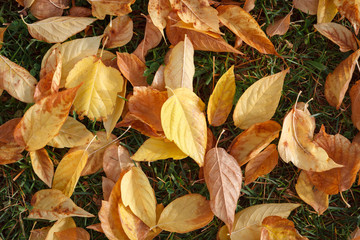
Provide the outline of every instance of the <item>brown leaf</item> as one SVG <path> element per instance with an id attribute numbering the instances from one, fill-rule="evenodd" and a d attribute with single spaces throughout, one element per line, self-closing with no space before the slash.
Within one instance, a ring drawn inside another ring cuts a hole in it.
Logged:
<path id="1" fill-rule="evenodd" d="M 31 6 L 30 9 L 31 14 L 37 18 L 41 20 L 44 19 L 51 17 L 57 16 L 61 16 L 63 14 L 63 10 L 67 8 L 69 4 L 69 0 L 35 0 Z"/>
<path id="2" fill-rule="evenodd" d="M 160 91 L 166 91 L 165 84 L 164 76 L 164 72 L 165 66 L 163 65 L 161 65 L 158 69 L 154 76 L 153 83 L 152 81 L 151 87 Z"/>
<path id="3" fill-rule="evenodd" d="M 108 201 L 113 188 L 115 184 L 116 183 L 112 180 L 108 178 L 104 177 L 102 177 L 102 188 L 104 201 Z"/>
<path id="4" fill-rule="evenodd" d="M 293 14 L 293 11 L 290 11 L 286 16 L 282 18 L 277 20 L 272 24 L 269 25 L 266 29 L 266 33 L 271 37 L 275 35 L 283 35 L 287 32 L 289 28 L 291 15 Z"/>
<path id="5" fill-rule="evenodd" d="M 339 64 L 334 71 L 327 76 L 325 84 L 325 96 L 329 104 L 337 109 L 339 109 L 344 97 L 347 90 L 353 74 L 358 59 L 360 55 L 360 49 L 353 53 Z"/>
<path id="6" fill-rule="evenodd" d="M 88 0 L 88 1 L 92 6 L 92 15 L 99 19 L 104 19 L 106 15 L 117 16 L 122 16 L 127 14 L 131 12 L 132 10 L 130 6 L 136 1 L 134 0 L 124 0 L 120 1 L 108 0 Z"/>
<path id="7" fill-rule="evenodd" d="M 87 229 L 91 229 L 95 231 L 104 233 L 104 232 L 101 227 L 101 223 L 96 223 L 98 224 L 93 224 L 86 227 Z"/>
<path id="8" fill-rule="evenodd" d="M 262 222 L 262 227 L 261 236 L 260 240 L 290 240 L 288 239 L 295 240 L 308 240 L 308 238 L 304 237 L 299 234 L 295 228 L 294 223 L 288 219 L 277 216 L 267 216 Z"/>
<path id="9" fill-rule="evenodd" d="M 58 239 L 77 240 L 90 240 L 90 235 L 85 229 L 77 227 L 73 228 L 70 228 L 62 231 L 56 232 L 54 234 Z"/>
<path id="10" fill-rule="evenodd" d="M 358 49 L 358 45 L 357 44 L 356 39 L 351 31 L 341 24 L 328 22 L 330 23 L 323 23 L 315 24 L 314 27 L 323 35 L 339 46 L 341 52 L 346 52 L 352 50 L 356 51 Z"/>
<path id="11" fill-rule="evenodd" d="M 350 237 L 353 238 L 350 240 L 360 240 L 360 228 L 358 227 L 352 232 Z"/>
<path id="12" fill-rule="evenodd" d="M 255 0 L 245 0 L 245 2 L 243 8 L 246 12 L 250 12 L 253 8 L 254 10 L 255 4 Z"/>
<path id="13" fill-rule="evenodd" d="M 246 43 L 260 52 L 266 54 L 273 54 L 278 55 L 273 44 L 267 37 L 260 27 L 256 20 L 247 12 L 238 6 L 232 5 L 227 5 L 225 6 L 221 6 L 217 8 L 219 14 L 219 18 L 222 23 L 231 30 L 234 34 L 242 39 Z"/>
<path id="14" fill-rule="evenodd" d="M 320 215 L 325 211 L 326 211 L 329 205 L 328 194 L 320 190 L 315 186 L 312 183 L 307 175 L 305 171 L 301 171 L 296 184 L 295 188 L 297 193 L 302 200 L 314 208 L 315 211 Z"/>
<path id="15" fill-rule="evenodd" d="M 55 236 L 55 232 L 57 232 L 76 227 L 75 221 L 70 217 L 69 217 L 58 220 L 54 224 L 50 229 L 45 239 L 43 240 L 60 240 Z"/>
<path id="16" fill-rule="evenodd" d="M 352 114 L 351 117 L 353 123 L 355 127 L 359 130 L 360 130 L 360 89 L 360 81 L 357 81 L 355 85 L 350 89 L 351 107 Z"/>
<path id="17" fill-rule="evenodd" d="M 360 169 L 360 149 L 357 144 L 353 144 L 346 138 L 339 134 L 334 135 L 330 135 L 326 133 L 323 126 L 320 131 L 314 138 L 317 145 L 323 148 L 334 161 L 338 164 L 344 165 L 341 167 L 335 168 L 327 171 L 319 172 L 314 172 L 310 171 L 306 172 L 311 182 L 319 189 L 330 195 L 333 195 L 346 190 L 350 189 L 355 180 L 357 173 Z"/>
<path id="18" fill-rule="evenodd" d="M 69 217 L 73 216 L 86 217 L 95 217 L 76 205 L 71 199 L 63 194 L 60 190 L 54 189 L 47 189 L 45 190 L 41 190 L 36 193 L 33 196 L 31 200 L 31 204 L 33 208 L 30 212 L 28 218 L 41 219 L 46 219 L 51 221 Z"/>
<path id="19" fill-rule="evenodd" d="M 105 27 L 104 33 L 104 37 L 102 42 L 103 44 L 107 48 L 117 48 L 126 45 L 131 39 L 133 35 L 133 22 L 131 18 L 127 15 L 123 15 L 125 16 L 120 16 L 112 20 L 106 28 Z"/>
<path id="20" fill-rule="evenodd" d="M 88 17 L 92 16 L 92 10 L 89 8 L 84 7 L 72 6 L 69 11 L 69 16 L 80 17 Z"/>
<path id="21" fill-rule="evenodd" d="M 146 68 L 145 64 L 134 54 L 124 53 L 117 52 L 117 63 L 120 70 L 124 77 L 129 80 L 133 87 L 134 86 L 148 86 L 146 79 L 143 75 Z"/>
<path id="22" fill-rule="evenodd" d="M 14 132 L 15 128 L 19 122 L 20 122 L 21 118 L 17 118 L 10 120 L 0 126 L 0 165 L 13 163 L 19 160 L 23 157 L 21 153 L 25 148 L 26 147 L 20 145 L 15 141 L 14 136 Z"/>
<path id="23" fill-rule="evenodd" d="M 117 146 L 116 145 L 112 145 L 107 148 L 106 149 L 103 156 L 103 168 L 105 173 L 108 178 L 115 182 L 119 179 L 121 172 L 122 172 L 129 169 L 134 166 L 134 162 L 130 159 L 130 155 L 127 149 L 121 145 Z"/>
<path id="24" fill-rule="evenodd" d="M 213 213 L 220 219 L 225 222 L 230 233 L 232 230 L 237 202 L 239 197 L 242 184 L 242 175 L 241 170 L 235 158 L 228 154 L 225 149 L 215 147 L 208 151 L 205 156 L 204 173 L 206 184 L 210 193 L 210 207 Z"/>
<path id="25" fill-rule="evenodd" d="M 0 49 L 1 49 L 3 44 L 4 34 L 7 28 L 8 27 L 0 27 Z"/>
<path id="26" fill-rule="evenodd" d="M 44 148 L 40 149 L 32 152 L 30 152 L 30 156 L 33 169 L 37 176 L 45 183 L 51 188 L 54 174 L 54 165 L 47 152 Z"/>
<path id="27" fill-rule="evenodd" d="M 166 20 L 171 10 L 171 8 L 169 0 L 149 0 L 148 7 L 148 12 L 151 19 L 153 23 L 159 30 L 164 38 L 165 38 L 163 30 L 166 26 Z"/>
<path id="28" fill-rule="evenodd" d="M 271 144 L 263 151 L 250 160 L 245 169 L 245 185 L 247 185 L 252 182 L 256 180 L 259 176 L 265 175 L 269 173 L 274 169 L 278 162 L 278 153 L 276 149 L 276 145 L 275 144 Z"/>
<path id="29" fill-rule="evenodd" d="M 210 128 L 207 128 L 207 143 L 205 152 L 207 153 L 209 150 L 215 147 L 216 141 L 215 137 L 212 132 Z"/>
<path id="30" fill-rule="evenodd" d="M 318 4 L 319 0 L 293 0 L 293 4 L 296 9 L 303 11 L 303 12 L 311 15 L 315 15 L 317 14 Z"/>
<path id="31" fill-rule="evenodd" d="M 240 134 L 232 141 L 231 145 L 228 150 L 231 155 L 236 159 L 240 166 L 240 167 L 245 164 L 251 159 L 257 155 L 275 139 L 279 136 L 279 133 L 282 127 L 277 122 L 270 120 L 265 122 L 252 125 L 250 128 L 244 131 Z"/>
<path id="32" fill-rule="evenodd" d="M 40 229 L 35 229 L 31 230 L 29 240 L 46 240 L 46 238 L 48 234 L 51 227 L 44 227 Z"/>
<path id="33" fill-rule="evenodd" d="M 342 16 L 345 16 L 352 24 L 354 28 L 356 35 L 357 35 L 359 30 L 360 24 L 360 8 L 359 1 L 357 0 L 334 0 L 334 2 L 335 4 Z"/>

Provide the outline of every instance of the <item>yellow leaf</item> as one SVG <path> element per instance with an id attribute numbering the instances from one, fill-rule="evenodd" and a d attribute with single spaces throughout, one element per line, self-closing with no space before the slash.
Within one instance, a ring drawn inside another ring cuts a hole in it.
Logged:
<path id="1" fill-rule="evenodd" d="M 308 238 L 304 237 L 299 234 L 295 228 L 294 223 L 288 219 L 277 216 L 267 216 L 262 222 L 261 240 L 308 240 Z"/>
<path id="2" fill-rule="evenodd" d="M 166 136 L 169 140 L 174 142 L 179 148 L 183 152 L 188 155 L 196 161 L 200 167 L 203 166 L 204 162 L 205 151 L 207 143 L 207 129 L 205 116 L 203 112 L 205 105 L 197 95 L 187 88 L 180 88 L 173 91 L 173 95 L 163 104 L 161 111 L 161 120 L 163 129 Z"/>
<path id="3" fill-rule="evenodd" d="M 168 64 L 166 64 L 164 71 L 164 75 L 165 85 L 173 90 L 180 88 L 187 88 L 193 91 L 193 77 L 195 72 L 194 59 L 194 49 L 192 44 L 186 35 L 184 41 L 179 42 L 171 51 Z M 171 96 L 172 92 L 168 89 L 168 95 Z"/>
<path id="4" fill-rule="evenodd" d="M 136 167 L 132 167 L 123 177 L 121 183 L 121 198 L 123 203 L 125 207 L 129 206 L 132 212 L 144 222 L 147 226 L 152 227 L 156 225 L 156 200 L 154 191 L 151 186 L 147 177 L 140 168 Z"/>
<path id="5" fill-rule="evenodd" d="M 94 216 L 76 205 L 71 199 L 63 194 L 60 190 L 54 189 L 47 189 L 38 191 L 31 199 L 31 204 L 33 208 L 30 212 L 28 218 L 41 219 L 46 219 L 51 221 L 69 217 L 73 216 L 86 217 L 94 217 Z"/>
<path id="6" fill-rule="evenodd" d="M 131 158 L 136 161 L 146 161 L 151 162 L 159 160 L 164 159 L 172 158 L 176 160 L 185 158 L 188 156 L 180 150 L 175 143 L 164 140 L 163 139 L 149 138 L 143 143 L 137 151 Z"/>
<path id="7" fill-rule="evenodd" d="M 291 211 L 300 206 L 300 204 L 284 203 L 274 203 L 270 204 L 265 204 L 255 205 L 247 208 L 239 212 L 235 216 L 235 225 L 232 232 L 230 236 L 231 240 L 243 239 L 250 240 L 259 240 L 261 232 L 261 224 L 264 219 L 269 216 L 278 216 L 286 218 L 289 216 Z"/>
<path id="8" fill-rule="evenodd" d="M 122 16 L 127 14 L 131 12 L 132 10 L 130 6 L 136 1 L 134 0 L 123 0 L 119 1 L 109 0 L 88 0 L 92 6 L 92 15 L 99 19 L 104 19 L 106 15 L 118 16 Z"/>
<path id="9" fill-rule="evenodd" d="M 39 40 L 44 41 L 50 43 L 57 43 L 62 42 L 79 32 L 85 29 L 89 24 L 93 23 L 96 19 L 92 18 L 63 16 L 56 17 L 51 17 L 44 20 L 39 21 L 32 24 L 26 24 L 29 32 L 31 36 Z"/>
<path id="10" fill-rule="evenodd" d="M 75 95 L 79 87 L 75 87 L 46 97 L 35 104 L 26 111 L 22 119 L 15 129 L 14 134 L 15 140 L 22 145 L 26 146 L 26 150 L 33 151 L 42 148 L 53 138 L 58 134 L 67 117 Z"/>
<path id="11" fill-rule="evenodd" d="M 75 188 L 80 176 L 83 169 L 87 161 L 88 157 L 88 153 L 82 150 L 78 150 L 67 154 L 64 156 L 57 168 L 54 177 L 52 189 L 57 189 L 63 192 L 63 194 L 69 197 L 71 196 Z"/>
<path id="12" fill-rule="evenodd" d="M 122 226 L 127 236 L 132 240 L 145 239 L 145 238 L 148 234 L 150 230 L 150 229 L 143 221 L 133 214 L 129 207 L 125 207 L 121 202 L 118 205 L 118 209 Z"/>
<path id="13" fill-rule="evenodd" d="M 50 228 L 46 237 L 45 240 L 58 240 L 58 238 L 56 238 L 55 233 L 61 231 L 72 228 L 76 227 L 75 221 L 70 217 L 62 219 L 61 219 L 55 222 L 53 226 Z"/>
<path id="14" fill-rule="evenodd" d="M 223 124 L 226 120 L 232 108 L 234 95 L 236 90 L 234 70 L 234 66 L 232 66 L 220 79 L 217 83 L 215 88 L 209 99 L 207 110 L 207 114 L 208 120 L 210 125 L 215 126 L 219 126 Z"/>
<path id="15" fill-rule="evenodd" d="M 6 90 L 10 95 L 19 100 L 28 103 L 34 102 L 34 97 L 35 85 L 37 84 L 37 80 L 25 69 L 1 55 L 0 56 L 0 89 Z"/>
<path id="16" fill-rule="evenodd" d="M 122 91 L 123 83 L 123 79 L 119 71 L 111 67 L 106 67 L 99 58 L 98 60 L 95 56 L 89 56 L 78 62 L 70 72 L 66 80 L 65 88 L 70 88 L 83 83 L 78 92 L 73 104 L 74 110 L 78 113 L 80 118 L 86 116 L 92 120 L 96 119 L 98 121 L 112 113 L 116 102 L 117 93 Z"/>
<path id="17" fill-rule="evenodd" d="M 357 35 L 358 35 L 360 24 L 360 0 L 333 0 L 338 10 L 341 14 L 341 15 L 345 17 L 350 21 L 354 28 L 356 36 Z"/>
<path id="18" fill-rule="evenodd" d="M 158 221 L 157 226 L 165 231 L 181 233 L 186 233 L 200 228 L 205 226 L 212 221 L 214 215 L 211 211 L 209 201 L 204 197 L 199 194 L 188 194 L 176 199 L 169 204 L 162 212 Z"/>
<path id="19" fill-rule="evenodd" d="M 319 0 L 317 12 L 317 23 L 330 23 L 333 19 L 337 13 L 337 8 L 335 4 L 334 5 L 334 0 Z"/>
<path id="20" fill-rule="evenodd" d="M 127 44 L 131 39 L 133 35 L 133 22 L 131 18 L 127 15 L 123 16 L 120 16 L 112 20 L 110 24 L 105 28 L 104 32 L 103 45 L 104 43 L 106 48 L 115 48 L 123 46 Z"/>
<path id="21" fill-rule="evenodd" d="M 93 134 L 80 122 L 71 117 L 67 117 L 66 121 L 65 121 L 60 130 L 58 135 L 48 142 L 47 145 L 58 148 L 66 148 L 64 147 L 70 148 L 83 145 L 88 143 L 92 140 L 93 136 Z"/>
<path id="22" fill-rule="evenodd" d="M 256 123 L 260 123 L 271 119 L 275 112 L 277 107 L 280 100 L 282 90 L 285 76 L 290 69 L 287 69 L 279 73 L 265 77 L 259 80 L 253 84 L 248 88 L 246 90 L 240 98 L 236 105 L 233 115 L 234 123 L 236 127 L 243 129 L 247 129 L 252 125 Z"/>
<path id="23" fill-rule="evenodd" d="M 53 163 L 49 156 L 47 152 L 44 148 L 38 150 L 30 152 L 30 156 L 33 169 L 37 176 L 45 183 L 51 188 L 54 172 L 54 168 Z"/>

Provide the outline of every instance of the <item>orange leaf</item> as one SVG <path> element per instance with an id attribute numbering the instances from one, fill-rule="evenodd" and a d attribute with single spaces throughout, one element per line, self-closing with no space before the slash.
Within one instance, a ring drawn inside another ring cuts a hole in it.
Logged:
<path id="1" fill-rule="evenodd" d="M 37 176 L 45 183 L 51 188 L 53 178 L 54 174 L 54 165 L 47 152 L 44 148 L 40 149 L 32 152 L 30 152 L 30 156 L 33 169 Z"/>
<path id="2" fill-rule="evenodd" d="M 291 10 L 286 16 L 280 19 L 279 19 L 272 24 L 267 27 L 266 30 L 267 35 L 268 35 L 271 37 L 275 35 L 283 35 L 287 32 L 289 28 L 291 15 L 294 13 Z"/>
<path id="3" fill-rule="evenodd" d="M 0 165 L 5 164 L 13 163 L 19 160 L 23 157 L 21 153 L 25 148 L 17 143 L 14 138 L 14 132 L 15 128 L 19 122 L 20 122 L 21 118 L 16 118 L 11 120 L 10 120 L 0 126 Z"/>
<path id="4" fill-rule="evenodd" d="M 354 28 L 356 35 L 357 35 L 359 30 L 360 24 L 360 8 L 359 1 L 357 0 L 334 0 L 334 2 L 339 12 L 349 20 L 352 24 Z"/>
<path id="5" fill-rule="evenodd" d="M 351 117 L 353 123 L 355 127 L 359 130 L 360 130 L 360 81 L 357 81 L 355 85 L 350 89 L 351 107 L 352 114 Z"/>
<path id="6" fill-rule="evenodd" d="M 82 228 L 77 227 L 75 228 L 71 228 L 57 232 L 54 233 L 54 234 L 58 239 L 77 240 L 90 240 L 90 235 L 86 230 Z"/>
<path id="7" fill-rule="evenodd" d="M 125 15 L 126 16 L 120 16 L 112 20 L 110 24 L 105 28 L 104 32 L 103 45 L 104 43 L 106 48 L 117 48 L 126 45 L 131 39 L 133 35 L 133 22 L 131 18 L 129 16 Z"/>
<path id="8" fill-rule="evenodd" d="M 288 219 L 277 216 L 267 216 L 262 222 L 261 240 L 290 240 L 288 239 L 295 240 L 308 240 L 308 238 L 304 237 L 299 234 L 295 228 L 294 223 Z"/>
<path id="9" fill-rule="evenodd" d="M 134 86 L 148 86 L 146 79 L 143 75 L 146 68 L 145 64 L 134 54 L 124 53 L 117 52 L 117 64 L 121 72 L 127 80 L 129 80 L 133 87 Z"/>
<path id="10" fill-rule="evenodd" d="M 134 0 L 124 0 L 120 1 L 108 0 L 88 0 L 88 1 L 92 6 L 92 15 L 99 19 L 104 19 L 106 15 L 117 16 L 122 16 L 127 14 L 131 12 L 132 10 L 130 6 L 136 1 Z"/>

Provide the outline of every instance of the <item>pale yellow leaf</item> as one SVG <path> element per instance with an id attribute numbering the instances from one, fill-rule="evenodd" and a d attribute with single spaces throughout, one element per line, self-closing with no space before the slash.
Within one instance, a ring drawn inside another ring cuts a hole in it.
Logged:
<path id="1" fill-rule="evenodd" d="M 163 104 L 161 111 L 161 120 L 163 129 L 166 136 L 169 140 L 174 142 L 179 148 L 183 152 L 195 160 L 199 166 L 203 166 L 206 146 L 207 144 L 207 129 L 205 116 L 203 112 L 205 105 L 197 95 L 187 88 L 180 88 L 173 91 L 173 95 Z"/>
<path id="2" fill-rule="evenodd" d="M 336 5 L 334 4 L 334 0 L 319 0 L 317 12 L 317 23 L 330 23 L 338 12 L 337 9 Z"/>
<path id="3" fill-rule="evenodd" d="M 115 48 L 123 46 L 127 44 L 131 39 L 133 35 L 133 22 L 129 16 L 125 15 L 126 16 L 121 16 L 116 18 L 112 20 L 110 24 L 105 28 L 104 32 L 103 45 L 104 43 L 106 48 Z"/>
<path id="4" fill-rule="evenodd" d="M 131 12 L 132 10 L 130 6 L 136 1 L 134 0 L 120 0 L 122 1 L 116 0 L 88 0 L 88 1 L 92 6 L 92 15 L 99 19 L 104 19 L 106 15 L 118 16 L 122 16 L 127 14 Z"/>
<path id="5" fill-rule="evenodd" d="M 139 218 L 131 211 L 129 207 L 125 207 L 121 202 L 118 205 L 118 209 L 122 226 L 126 234 L 129 238 L 131 240 L 144 240 L 150 231 L 150 228 Z"/>
<path id="6" fill-rule="evenodd" d="M 47 152 L 44 148 L 38 150 L 30 152 L 30 156 L 33 169 L 37 176 L 45 183 L 51 188 L 53 178 L 54 174 L 54 165 Z"/>
<path id="7" fill-rule="evenodd" d="M 164 38 L 164 32 L 163 30 L 166 26 L 166 20 L 171 10 L 171 8 L 170 4 L 168 0 L 149 0 L 148 7 L 148 12 L 151 19 L 153 23 L 159 30 Z"/>

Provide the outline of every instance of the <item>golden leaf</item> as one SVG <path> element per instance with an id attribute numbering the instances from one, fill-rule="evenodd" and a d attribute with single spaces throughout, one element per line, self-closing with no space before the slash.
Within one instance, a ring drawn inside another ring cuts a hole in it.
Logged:
<path id="1" fill-rule="evenodd" d="M 39 178 L 51 188 L 52 183 L 54 174 L 54 165 L 47 152 L 44 148 L 38 150 L 30 152 L 31 163 L 34 171 Z"/>
<path id="2" fill-rule="evenodd" d="M 357 35 L 359 30 L 360 24 L 360 0 L 334 0 L 334 4 L 335 4 L 339 12 L 349 20 L 352 24 L 354 28 L 356 35 Z"/>
<path id="3" fill-rule="evenodd" d="M 334 0 L 319 0 L 317 12 L 317 23 L 330 23 L 333 19 L 337 13 L 337 8 L 335 4 L 334 5 Z"/>
<path id="4" fill-rule="evenodd" d="M 299 234 L 295 228 L 294 223 L 288 219 L 277 216 L 267 216 L 262 222 L 261 240 L 290 240 L 288 239 L 295 240 L 308 240 L 308 238 L 304 237 Z"/>
<path id="5" fill-rule="evenodd" d="M 88 0 L 92 6 L 92 15 L 99 19 L 104 19 L 106 15 L 118 16 L 122 16 L 127 14 L 131 12 L 132 10 L 130 6 L 136 1 L 134 0 L 124 0 L 120 1 L 108 0 Z"/>
<path id="6" fill-rule="evenodd" d="M 76 227 L 75 221 L 70 217 L 66 218 L 64 218 L 57 221 L 54 224 L 49 230 L 44 240 L 60 240 L 55 235 L 55 233 L 64 230 L 74 228 Z"/>

